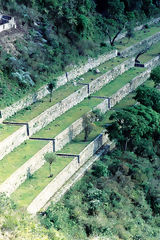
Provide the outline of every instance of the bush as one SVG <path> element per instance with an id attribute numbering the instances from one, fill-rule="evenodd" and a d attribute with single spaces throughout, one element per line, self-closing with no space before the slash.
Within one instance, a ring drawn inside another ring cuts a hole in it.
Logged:
<path id="1" fill-rule="evenodd" d="M 106 165 L 102 161 L 98 161 L 93 167 L 92 170 L 92 174 L 97 177 L 104 177 L 108 176 L 109 172 L 108 174 L 108 169 Z"/>
<path id="2" fill-rule="evenodd" d="M 151 71 L 150 79 L 154 81 L 155 86 L 158 86 L 160 83 L 160 66 L 157 67 Z"/>

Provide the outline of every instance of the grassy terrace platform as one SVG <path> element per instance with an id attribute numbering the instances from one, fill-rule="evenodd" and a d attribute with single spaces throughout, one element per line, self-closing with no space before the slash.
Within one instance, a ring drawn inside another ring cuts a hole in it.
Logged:
<path id="1" fill-rule="evenodd" d="M 90 71 L 89 71 L 86 73 L 77 78 L 78 79 L 80 80 L 79 82 L 85 83 L 89 83 L 93 80 L 94 80 L 102 75 L 112 69 L 116 66 L 119 65 L 128 59 L 129 58 L 123 58 L 117 57 L 112 59 L 111 59 L 108 61 L 95 68 L 94 68 Z M 98 69 L 99 69 L 100 73 L 96 73 L 95 70 Z M 82 82 L 81 80 L 79 79 L 84 78 L 84 79 Z"/>
<path id="2" fill-rule="evenodd" d="M 68 83 L 63 86 L 62 86 L 55 91 L 53 93 L 52 102 L 49 102 L 49 95 L 46 96 L 46 97 L 39 101 L 33 104 L 26 109 L 20 111 L 12 117 L 9 118 L 8 121 L 19 122 L 28 122 L 34 118 L 36 117 L 47 109 L 65 98 L 74 92 L 82 87 L 81 85 L 75 86 L 71 83 Z M 115 58 L 113 59 L 112 59 L 99 66 L 98 69 L 100 69 L 101 72 L 98 74 L 94 73 L 94 70 L 83 75 L 84 81 L 84 82 L 88 81 L 88 73 L 90 77 L 90 81 L 102 75 L 114 67 L 118 65 L 126 60 L 126 58 Z"/>
<path id="3" fill-rule="evenodd" d="M 52 172 L 54 177 L 52 178 L 48 178 L 49 172 L 48 167 L 49 169 L 48 163 L 45 163 L 38 171 L 34 173 L 32 178 L 25 181 L 11 196 L 12 199 L 17 203 L 19 207 L 27 207 L 33 200 L 44 188 L 49 182 L 53 180 L 53 179 L 58 173 L 64 169 L 64 167 L 68 165 L 73 159 L 74 158 L 62 157 L 58 157 L 57 161 L 52 165 Z M 68 153 L 78 154 L 101 132 L 102 128 L 100 127 L 96 127 L 95 129 L 89 137 L 88 141 L 84 142 L 84 134 L 82 133 L 76 137 L 73 141 L 65 146 L 61 152 Z"/>
<path id="4" fill-rule="evenodd" d="M 26 181 L 12 194 L 11 198 L 17 203 L 19 207 L 27 207 L 33 200 L 49 183 L 59 172 L 63 170 L 63 169 L 68 163 L 72 161 L 73 158 L 58 157 L 57 162 L 53 163 L 52 171 L 54 175 L 52 179 L 48 178 L 48 163 L 44 164 L 44 166 L 36 172 L 33 174 L 32 178 Z M 100 122 L 96 122 L 95 124 L 95 128 L 94 130 L 89 137 L 88 141 L 86 142 L 83 141 L 84 137 L 84 133 L 83 132 L 76 137 L 73 141 L 65 146 L 60 152 L 63 153 L 68 153 L 79 154 L 97 135 L 104 130 L 104 127 L 107 122 L 110 122 L 109 119 L 110 116 L 114 110 L 107 112 L 104 116 L 103 120 Z M 113 108 L 116 109 L 121 109 L 133 105 L 137 102 L 133 99 L 134 93 L 131 93 L 126 97 L 118 104 Z"/>
<path id="5" fill-rule="evenodd" d="M 153 58 L 159 55 L 160 53 L 160 42 L 159 42 L 155 44 L 144 54 L 142 55 L 137 59 L 142 63 L 145 63 L 152 59 Z"/>
<path id="6" fill-rule="evenodd" d="M 62 131 L 79 118 L 92 109 L 97 105 L 103 101 L 102 99 L 90 98 L 86 99 L 77 105 L 55 120 L 47 126 L 35 134 L 34 137 L 54 137 Z M 147 69 L 141 68 L 133 68 L 119 76 L 114 80 L 95 93 L 94 92 L 94 96 L 101 96 L 101 97 L 105 96 L 109 97 L 110 96 L 127 83 L 132 79 Z"/>
<path id="7" fill-rule="evenodd" d="M 52 102 L 49 102 L 50 97 L 48 94 L 46 97 L 39 101 L 22 110 L 18 112 L 13 116 L 6 120 L 7 121 L 16 122 L 20 122 L 20 123 L 24 122 L 28 122 L 46 110 L 50 107 L 62 100 L 68 96 L 82 87 L 81 85 L 74 86 L 72 83 L 68 83 L 63 86 L 62 86 L 55 91 L 53 93 Z M 98 74 L 95 73 L 94 70 L 83 75 L 84 81 L 82 82 L 89 82 L 94 79 L 95 79 L 111 69 L 116 66 L 125 61 L 128 58 L 115 58 L 110 60 L 99 66 L 99 68 L 101 72 Z M 14 132 L 20 127 L 18 126 L 0 125 L 0 141 L 4 140 L 6 138 Z"/>
<path id="8" fill-rule="evenodd" d="M 115 43 L 115 48 L 119 50 L 119 51 L 131 46 L 151 36 L 159 32 L 160 32 L 160 23 L 152 25 L 152 27 L 147 28 L 149 29 L 144 29 L 140 31 L 136 32 L 135 31 L 135 36 L 128 41 L 128 37 L 127 39 L 126 37 L 116 42 Z"/>
<path id="9" fill-rule="evenodd" d="M 43 141 L 27 140 L 12 152 L 3 158 L 0 162 L 0 183 L 6 180 L 11 174 L 28 160 L 35 154 L 43 147 L 49 142 L 47 141 Z M 104 100 L 101 99 L 89 98 L 91 99 L 86 99 L 79 104 L 68 111 L 47 126 L 34 135 L 34 137 L 40 137 L 53 138 L 82 116 L 89 111 L 98 104 Z M 110 96 L 132 79 L 146 69 L 138 68 L 133 68 L 115 79 L 96 93 L 99 96 Z"/>
<path id="10" fill-rule="evenodd" d="M 16 126 L 10 125 L 0 124 L 0 143 L 2 141 L 14 132 L 20 128 L 20 126 Z"/>

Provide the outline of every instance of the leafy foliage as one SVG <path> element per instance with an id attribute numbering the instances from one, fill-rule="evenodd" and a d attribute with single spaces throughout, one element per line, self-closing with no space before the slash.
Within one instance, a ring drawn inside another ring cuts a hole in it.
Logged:
<path id="1" fill-rule="evenodd" d="M 142 105 L 135 105 L 137 106 L 127 108 L 124 110 L 118 111 L 112 114 L 109 120 L 113 120 L 112 124 L 106 127 L 109 134 L 110 139 L 115 141 L 117 145 L 120 149 L 125 151 L 128 149 L 131 151 L 138 151 L 142 153 L 142 154 L 145 152 L 141 150 L 143 149 L 144 151 L 144 147 L 146 144 L 146 148 L 147 150 L 149 144 L 153 146 L 151 143 L 155 144 L 160 135 L 160 115 L 156 112 L 149 108 Z M 143 143 L 145 142 L 145 145 Z"/>
<path id="2" fill-rule="evenodd" d="M 30 239 L 39 240 L 48 240 L 52 239 L 57 240 L 65 240 L 65 238 L 59 232 L 54 229 L 53 229 L 49 231 L 44 228 L 37 219 L 32 217 L 28 215 L 26 211 L 23 209 L 18 210 L 14 202 L 1 192 L 0 197 L 0 236 L 1 240 L 7 240 L 11 239 L 22 240 L 22 239 L 26 240 Z"/>
<path id="3" fill-rule="evenodd" d="M 155 68 L 151 71 L 150 79 L 154 81 L 156 87 L 157 86 L 160 84 L 160 67 L 159 66 Z"/>
<path id="4" fill-rule="evenodd" d="M 84 141 L 87 141 L 88 138 L 90 133 L 93 131 L 94 125 L 92 122 L 92 118 L 88 115 L 84 115 L 83 118 L 84 133 Z"/>
<path id="5" fill-rule="evenodd" d="M 52 153 L 46 153 L 44 156 L 45 160 L 49 163 L 49 173 L 50 173 L 49 177 L 52 177 L 53 176 L 51 166 L 52 168 L 52 164 L 55 160 L 56 162 L 57 157 L 55 153 L 51 152 Z"/>
<path id="6" fill-rule="evenodd" d="M 41 219 L 42 223 L 48 228 L 55 227 L 64 232 L 65 236 L 71 239 L 84 239 L 93 238 L 97 236 L 105 238 L 114 239 L 120 238 L 128 240 L 143 239 L 143 240 L 150 239 L 156 240 L 159 234 L 158 217 L 159 219 L 158 210 L 159 209 L 158 198 L 159 188 L 157 184 L 158 176 L 157 168 L 160 160 L 158 159 L 151 163 L 148 158 L 141 158 L 137 156 L 132 152 L 127 152 L 123 153 L 119 151 L 113 151 L 111 154 L 103 156 L 100 161 L 96 162 L 93 167 L 64 197 L 58 204 L 51 204 Z"/>
<path id="7" fill-rule="evenodd" d="M 148 107 L 148 106 L 150 107 L 157 112 L 160 113 L 160 94 L 159 90 L 145 86 L 140 86 L 136 91 L 136 96 L 134 98 L 139 102 L 144 105 Z"/>

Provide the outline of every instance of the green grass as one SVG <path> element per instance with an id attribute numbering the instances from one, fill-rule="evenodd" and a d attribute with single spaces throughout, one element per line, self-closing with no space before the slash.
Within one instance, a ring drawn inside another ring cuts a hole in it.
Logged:
<path id="1" fill-rule="evenodd" d="M 4 157 L 0 162 L 0 184 L 3 182 L 15 171 L 28 160 L 42 148 L 46 145 L 46 142 L 44 141 L 34 141 L 34 144 L 32 140 L 28 140 L 26 141 L 14 150 L 9 154 Z"/>
<path id="2" fill-rule="evenodd" d="M 26 180 L 11 196 L 11 197 L 16 203 L 20 207 L 27 207 L 29 204 L 43 189 L 48 184 L 54 179 L 52 178 L 48 178 L 49 174 L 49 168 L 48 163 L 46 163 L 36 172 L 35 172 L 31 178 Z M 64 168 L 65 168 L 73 158 L 71 158 L 57 157 L 57 159 L 52 165 L 52 172 L 54 177 Z"/>
<path id="3" fill-rule="evenodd" d="M 64 114 L 51 123 L 41 130 L 34 135 L 34 137 L 54 137 L 79 118 L 92 109 L 98 104 L 102 102 L 104 100 L 94 98 L 90 98 L 82 101 L 82 102 L 75 106 Z M 118 89 L 122 87 L 132 79 L 139 74 L 144 71 L 146 70 L 142 68 L 133 68 L 121 75 L 98 91 L 93 95 L 98 96 L 110 96 L 115 93 Z M 54 129 L 53 131 L 51 130 Z"/>
<path id="4" fill-rule="evenodd" d="M 20 126 L 9 125 L 1 124 L 0 125 L 0 143 L 2 141 L 14 132 L 20 128 Z"/>
<path id="5" fill-rule="evenodd" d="M 48 95 L 42 100 L 39 101 L 20 111 L 13 116 L 6 120 L 16 122 L 28 122 L 39 115 L 40 114 L 50 107 L 54 105 L 64 99 L 68 96 L 82 87 L 83 86 L 77 85 L 79 86 L 75 86 L 71 83 L 69 83 L 62 86 L 55 91 L 53 93 L 52 102 L 49 102 L 50 96 Z M 96 74 L 95 75 L 94 70 L 83 75 L 83 77 L 85 81 L 83 82 L 87 82 L 97 78 L 98 77 L 102 75 L 110 69 L 111 69 L 115 66 L 125 61 L 125 59 L 121 58 L 114 58 L 116 59 L 112 59 L 99 66 L 98 70 L 102 71 L 98 74 Z"/>
<path id="6" fill-rule="evenodd" d="M 32 178 L 25 181 L 11 196 L 12 199 L 17 203 L 19 207 L 27 207 L 33 200 L 44 188 L 46 186 L 52 181 L 54 177 L 58 175 L 58 173 L 62 171 L 73 159 L 73 157 L 58 157 L 56 161 L 53 163 L 52 168 L 53 178 L 48 178 L 49 172 L 49 167 L 48 163 L 45 163 L 38 171 L 33 174 Z M 65 153 L 69 153 L 78 154 L 101 132 L 102 128 L 97 126 L 96 125 L 94 130 L 91 134 L 88 139 L 88 141 L 84 142 L 84 136 L 83 132 L 79 135 L 70 143 L 65 146 L 61 152 Z"/>
<path id="7" fill-rule="evenodd" d="M 0 180 L 0 184 L 5 180 L 18 168 L 33 156 L 37 152 L 44 146 L 49 142 L 45 141 L 40 141 L 28 140 L 18 147 L 12 152 L 6 156 L 0 162 L 0 173 L 1 171 Z M 89 111 L 99 103 L 103 101 L 102 99 L 89 98 L 91 99 L 86 99 L 79 104 L 68 111 L 51 123 L 46 127 L 33 136 L 36 137 L 40 137 L 53 138 L 65 129 L 71 124 L 82 116 Z M 100 90 L 97 93 L 98 96 L 110 96 L 123 86 L 143 70 L 145 69 L 138 68 L 134 68 L 125 73 L 118 77 Z M 78 149 L 81 147 L 79 145 Z M 75 149 L 76 151 L 76 146 Z"/>
<path id="8" fill-rule="evenodd" d="M 53 92 L 52 102 L 48 101 L 50 100 L 50 95 L 48 95 L 41 100 L 20 111 L 13 116 L 6 120 L 16 122 L 28 122 L 34 118 L 36 117 L 47 109 L 54 105 L 60 101 L 64 99 L 71 94 L 81 88 L 81 86 L 74 86 L 73 84 L 69 83 L 62 86 L 60 87 Z"/>
<path id="9" fill-rule="evenodd" d="M 149 61 L 153 58 L 157 56 L 158 56 L 158 55 L 160 52 L 160 44 L 158 41 L 158 43 L 152 46 L 145 54 L 141 55 L 138 59 L 141 63 L 145 63 Z"/>
<path id="10" fill-rule="evenodd" d="M 48 163 L 45 163 L 43 167 L 33 174 L 32 178 L 24 182 L 12 195 L 12 199 L 17 203 L 19 207 L 27 207 L 33 200 L 56 175 L 61 171 L 62 171 L 65 166 L 71 162 L 73 158 L 63 157 L 58 157 L 57 161 L 53 163 L 52 170 L 53 168 L 53 178 L 48 178 L 49 173 L 48 168 Z M 100 122 L 96 122 L 95 125 L 94 130 L 90 135 L 88 139 L 88 141 L 84 142 L 84 134 L 83 132 L 76 137 L 72 142 L 68 144 L 60 151 L 59 152 L 63 153 L 67 153 L 78 154 L 92 141 L 94 140 L 97 135 L 103 131 L 106 123 L 109 122 L 109 118 L 113 111 L 114 110 L 107 112 L 104 116 L 103 120 Z M 116 109 L 120 109 L 125 108 L 133 105 L 137 102 L 133 99 L 134 93 L 131 93 L 113 108 Z"/>
<path id="11" fill-rule="evenodd" d="M 79 78 L 80 82 L 85 83 L 89 83 L 93 80 L 94 80 L 102 75 L 115 67 L 123 62 L 129 58 L 123 58 L 117 57 L 109 60 L 97 67 L 92 69 L 93 70 L 89 71 L 86 73 L 82 75 L 78 78 L 77 78 L 78 80 Z M 96 73 L 95 70 L 98 69 L 99 69 L 100 73 Z M 82 78 L 84 78 L 84 80 L 80 80 Z"/>
<path id="12" fill-rule="evenodd" d="M 46 110 L 50 107 L 62 100 L 74 92 L 81 88 L 81 85 L 75 86 L 71 83 L 65 84 L 67 85 L 62 86 L 55 91 L 53 93 L 52 102 L 49 102 L 50 97 L 48 94 L 46 97 L 39 101 L 22 110 L 18 112 L 13 116 L 8 119 L 7 120 L 7 121 L 16 122 L 28 122 Z M 110 60 L 99 66 L 99 68 L 101 72 L 99 74 L 95 74 L 93 70 L 93 72 L 89 72 L 83 75 L 83 78 L 86 80 L 83 82 L 87 82 L 97 78 L 115 66 L 126 60 L 121 58 L 116 58 Z M 4 127 L 3 128 L 0 132 L 1 133 L 0 140 L 0 141 L 4 139 L 18 129 L 14 127 L 7 127 L 9 128 Z M 7 130 L 12 128 L 12 131 Z"/>
<path id="13" fill-rule="evenodd" d="M 125 48 L 130 47 L 130 46 L 135 44 L 159 32 L 160 30 L 159 25 L 160 27 L 160 24 L 157 24 L 153 25 L 154 26 L 147 28 L 149 29 L 144 29 L 140 31 L 136 32 L 135 31 L 135 35 L 133 39 L 132 37 L 128 42 L 128 38 L 126 38 L 126 37 L 120 40 L 115 43 L 115 47 L 120 51 L 120 50 L 124 50 Z"/>

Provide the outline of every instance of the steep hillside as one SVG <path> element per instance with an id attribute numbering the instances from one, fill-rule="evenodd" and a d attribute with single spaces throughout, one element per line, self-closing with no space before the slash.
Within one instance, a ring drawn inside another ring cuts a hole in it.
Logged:
<path id="1" fill-rule="evenodd" d="M 122 151 L 123 147 L 122 143 L 116 150 L 102 156 L 76 185 L 65 195 L 61 201 L 56 204 L 52 203 L 50 207 L 45 211 L 41 217 L 41 222 L 48 228 L 54 227 L 62 231 L 67 238 L 76 240 L 85 239 L 133 240 L 155 240 L 159 239 L 160 233 L 160 203 L 159 199 L 160 194 L 159 181 L 159 166 L 160 162 L 159 153 L 159 144 L 157 141 L 157 146 L 152 147 L 151 138 L 148 146 L 146 140 L 142 143 L 136 155 L 133 151 Z M 131 106 L 137 102 L 132 98 L 136 95 L 132 93 L 119 103 L 114 109 L 119 113 Z M 102 121 L 108 122 L 108 118 Z M 115 139 L 119 135 L 115 133 Z M 121 141 L 126 140 L 121 137 Z M 152 83 L 147 82 L 148 86 Z M 137 125 L 134 120 L 135 127 Z M 140 109 L 139 104 L 137 109 Z M 128 142 L 128 148 L 130 148 Z"/>
<path id="2" fill-rule="evenodd" d="M 37 220 L 37 219 L 32 217 L 27 214 L 25 210 L 22 209 L 20 210 L 17 209 L 15 203 L 8 198 L 4 195 L 0 193 L 0 240 L 33 240 L 65 240 L 65 238 L 57 231 L 53 229 L 50 231 L 46 230 Z"/>
<path id="3" fill-rule="evenodd" d="M 10 1 L 1 1 L 0 11 L 15 17 L 16 21 L 21 32 L 15 35 L 8 32 L 9 37 L 3 37 L 0 43 L 1 47 L 0 58 L 0 72 L 1 80 L 0 84 L 1 92 L 1 96 L 0 107 L 8 106 L 29 92 L 33 91 L 42 85 L 54 79 L 63 72 L 84 61 L 88 60 L 88 57 L 96 56 L 112 49 L 114 44 L 115 37 L 125 29 L 127 30 L 129 39 L 134 35 L 133 31 L 133 27 L 142 22 L 146 22 L 148 18 L 156 15 L 159 11 L 157 3 L 150 1 L 135 1 L 120 2 L 120 0 L 103 2 L 91 0 L 79 1 L 72 0 L 62 1 L 23 1 L 23 5 L 19 0 L 14 0 Z M 111 40 L 111 44 L 105 42 L 109 39 Z M 22 38 L 20 33 L 24 33 Z"/>

